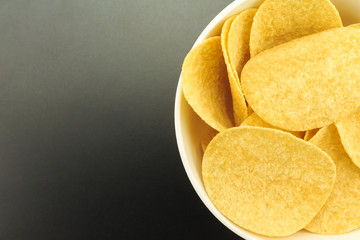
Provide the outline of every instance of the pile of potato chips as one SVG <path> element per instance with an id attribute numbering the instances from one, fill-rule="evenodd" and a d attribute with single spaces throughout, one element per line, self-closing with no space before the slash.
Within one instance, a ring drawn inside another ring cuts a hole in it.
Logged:
<path id="1" fill-rule="evenodd" d="M 182 90 L 187 101 L 197 114 L 213 129 L 201 142 L 204 153 L 202 166 L 203 182 L 209 197 L 220 212 L 237 225 L 256 233 L 268 236 L 288 236 L 302 229 L 321 234 L 341 234 L 360 228 L 360 25 L 343 26 L 338 11 L 329 0 L 265 0 L 258 9 L 251 8 L 229 18 L 223 25 L 221 36 L 208 38 L 189 52 L 184 61 L 182 71 Z"/>

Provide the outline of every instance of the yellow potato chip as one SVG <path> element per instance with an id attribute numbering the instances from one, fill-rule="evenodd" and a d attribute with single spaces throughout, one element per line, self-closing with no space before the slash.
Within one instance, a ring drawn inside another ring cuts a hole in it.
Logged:
<path id="1" fill-rule="evenodd" d="M 204 136 L 201 141 L 201 146 L 204 153 L 208 145 L 211 141 L 218 133 L 219 132 L 211 128 L 209 128 L 207 132 Z"/>
<path id="2" fill-rule="evenodd" d="M 288 131 L 280 129 L 266 122 L 259 117 L 256 113 L 252 113 L 251 115 L 242 122 L 241 126 L 253 126 L 258 127 L 271 128 L 280 130 L 288 132 L 299 138 L 303 138 L 305 133 L 303 132 Z"/>
<path id="3" fill-rule="evenodd" d="M 360 29 L 360 23 L 356 23 L 356 24 L 349 25 L 348 27 L 352 27 Z"/>
<path id="4" fill-rule="evenodd" d="M 238 15 L 233 21 L 228 35 L 228 41 L 227 41 L 229 60 L 232 70 L 236 79 L 236 83 L 238 84 L 240 89 L 241 89 L 240 81 L 239 77 L 245 63 L 249 60 L 250 56 L 249 46 L 250 32 L 252 25 L 253 19 L 257 10 L 257 9 L 253 8 L 245 10 Z M 249 105 L 248 108 L 248 116 L 253 112 Z M 242 89 L 240 94 L 244 95 L 243 94 Z"/>
<path id="5" fill-rule="evenodd" d="M 260 7 L 254 18 L 250 39 L 250 51 L 252 57 L 265 50 L 294 39 L 333 28 L 340 27 L 342 26 L 342 22 L 337 10 L 329 0 L 308 0 L 304 1 L 294 0 L 266 0 Z"/>
<path id="6" fill-rule="evenodd" d="M 324 234 L 338 234 L 348 232 L 359 227 L 360 227 L 360 170 L 351 160 L 345 151 L 341 143 L 339 135 L 335 126 L 333 124 L 319 130 L 319 131 L 309 142 L 317 146 L 327 153 L 333 160 L 336 166 L 336 178 L 333 190 L 324 206 L 314 219 L 304 228 L 312 232 Z"/>
<path id="7" fill-rule="evenodd" d="M 205 188 L 209 197 L 217 209 L 225 216 L 236 224 L 256 233 L 271 236 L 284 236 L 289 235 L 305 227 L 313 218 L 321 208 L 332 190 L 336 173 L 335 166 L 330 157 L 318 148 L 288 133 L 273 129 L 254 127 L 236 127 L 221 132 L 209 143 L 203 158 L 202 171 Z"/>
<path id="8" fill-rule="evenodd" d="M 360 109 L 359 109 L 346 118 L 336 123 L 336 126 L 339 132 L 342 144 L 343 145 L 345 150 L 348 154 L 352 161 L 359 167 L 360 167 Z"/>
<path id="9" fill-rule="evenodd" d="M 316 135 L 316 133 L 320 130 L 318 129 L 311 129 L 313 130 L 309 130 L 305 132 L 304 140 L 307 141 L 308 141 Z"/>
<path id="10" fill-rule="evenodd" d="M 225 62 L 223 57 L 220 37 L 212 37 L 204 41 L 189 52 L 184 61 L 182 69 L 182 88 L 184 96 L 190 105 L 194 110 L 205 122 L 216 130 L 221 131 L 227 128 L 233 127 L 233 112 L 231 95 Z"/>
<path id="11" fill-rule="evenodd" d="M 230 64 L 234 72 L 236 77 L 238 77 L 242 70 L 244 65 L 250 59 L 249 44 L 250 32 L 253 20 L 257 9 L 253 8 L 252 9 L 248 9 L 242 12 L 233 20 L 228 36 L 228 42 L 227 44 L 228 48 L 228 52 Z"/>
<path id="12" fill-rule="evenodd" d="M 223 26 L 221 34 L 221 42 L 223 54 L 227 68 L 233 103 L 233 110 L 235 125 L 239 126 L 242 121 L 248 116 L 248 111 L 245 99 L 243 93 L 241 89 L 240 82 L 237 74 L 233 70 L 230 64 L 228 50 L 228 36 L 230 29 L 232 23 L 237 16 L 233 16 L 226 21 Z"/>
<path id="13" fill-rule="evenodd" d="M 301 131 L 319 128 L 337 121 L 349 115 L 359 107 L 360 101 L 360 33 L 357 29 L 344 27 L 330 30 L 296 39 L 263 52 L 248 61 L 243 70 L 241 76 L 242 89 L 249 104 L 260 118 L 273 125 L 286 130 Z"/>

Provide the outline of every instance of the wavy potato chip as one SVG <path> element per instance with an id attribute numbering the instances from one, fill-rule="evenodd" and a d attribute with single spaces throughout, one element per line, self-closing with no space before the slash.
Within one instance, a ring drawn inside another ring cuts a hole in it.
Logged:
<path id="1" fill-rule="evenodd" d="M 307 225 L 305 229 L 312 232 L 324 234 L 338 234 L 345 233 L 360 227 L 360 170 L 351 160 L 345 151 L 341 143 L 339 134 L 335 126 L 332 123 L 332 125 L 322 128 L 309 142 L 317 146 L 327 153 L 333 160 L 336 166 L 336 178 L 333 190 L 324 206 L 314 219 Z"/>
<path id="2" fill-rule="evenodd" d="M 234 223 L 256 233 L 271 236 L 284 236 L 289 235 L 305 227 L 313 218 L 321 208 L 332 190 L 336 174 L 335 165 L 329 156 L 315 146 L 284 132 L 272 129 L 255 127 L 237 127 L 220 132 L 210 143 L 205 152 L 202 165 L 202 171 L 204 183 L 208 196 L 219 211 Z"/>
<path id="3" fill-rule="evenodd" d="M 229 128 L 234 126 L 233 121 L 232 101 L 226 67 L 222 52 L 220 37 L 212 37 L 204 41 L 189 52 L 184 61 L 182 69 L 182 88 L 184 96 L 189 104 L 200 117 L 210 126 L 219 131 Z"/>
<path id="4" fill-rule="evenodd" d="M 308 130 L 305 132 L 304 139 L 305 141 L 309 141 L 311 139 L 316 135 L 319 130 L 320 129 L 311 129 L 313 130 Z"/>
<path id="5" fill-rule="evenodd" d="M 292 134 L 297 137 L 302 138 L 304 137 L 304 132 L 295 132 L 283 130 L 276 127 L 266 122 L 259 117 L 256 113 L 252 113 L 251 115 L 242 122 L 241 126 L 251 126 L 269 128 L 276 129 L 288 132 Z"/>
<path id="6" fill-rule="evenodd" d="M 221 42 L 223 54 L 227 68 L 233 103 L 234 120 L 236 126 L 239 126 L 244 119 L 248 116 L 248 110 L 245 99 L 243 93 L 241 89 L 239 78 L 237 74 L 233 69 L 230 63 L 228 48 L 228 38 L 230 29 L 232 24 L 234 20 L 237 16 L 230 17 L 224 24 L 221 33 Z"/>
<path id="7" fill-rule="evenodd" d="M 301 131 L 319 128 L 337 121 L 349 115 L 359 107 L 360 101 L 360 30 L 345 27 L 330 30 L 297 39 L 265 51 L 250 59 L 243 69 L 241 77 L 242 89 L 249 104 L 260 118 L 273 125 L 283 129 L 294 131 Z"/>
<path id="8" fill-rule="evenodd" d="M 353 162 L 359 167 L 360 167 L 360 109 L 359 109 L 346 118 L 336 123 L 336 127 L 337 127 L 341 140 L 343 146 L 345 150 Z"/>
<path id="9" fill-rule="evenodd" d="M 211 128 L 209 128 L 209 129 L 202 139 L 201 142 L 201 146 L 204 153 L 208 145 L 211 141 L 218 133 L 219 132 Z"/>
<path id="10" fill-rule="evenodd" d="M 342 22 L 337 10 L 329 0 L 308 0 L 304 1 L 294 0 L 266 0 L 259 8 L 254 18 L 250 39 L 250 51 L 252 57 L 265 50 L 297 38 L 323 31 L 325 30 L 342 26 Z"/>

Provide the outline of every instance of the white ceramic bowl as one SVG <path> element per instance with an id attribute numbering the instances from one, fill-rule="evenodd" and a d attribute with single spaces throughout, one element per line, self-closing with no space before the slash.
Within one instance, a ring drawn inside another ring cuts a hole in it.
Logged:
<path id="1" fill-rule="evenodd" d="M 182 93 L 181 86 L 181 75 L 180 77 L 176 93 L 175 108 L 175 125 L 177 141 L 178 146 L 182 161 L 187 174 L 195 190 L 203 202 L 212 213 L 228 228 L 238 235 L 248 240 L 275 239 L 267 237 L 261 236 L 248 231 L 234 224 L 221 214 L 214 206 L 206 194 L 202 180 L 201 170 L 202 152 L 200 144 L 200 140 L 206 131 L 208 127 L 193 111 L 186 101 Z M 212 36 L 220 35 L 222 25 L 227 18 L 251 7 L 258 7 L 263 0 L 235 0 L 217 15 L 209 24 L 200 35 L 194 45 L 195 46 L 203 40 Z M 332 0 L 339 11 L 345 26 L 352 23 L 360 22 L 360 0 Z M 292 240 L 360 240 L 360 229 L 346 234 L 338 235 L 318 235 L 302 230 L 297 233 L 288 237 L 281 237 L 281 239 Z"/>

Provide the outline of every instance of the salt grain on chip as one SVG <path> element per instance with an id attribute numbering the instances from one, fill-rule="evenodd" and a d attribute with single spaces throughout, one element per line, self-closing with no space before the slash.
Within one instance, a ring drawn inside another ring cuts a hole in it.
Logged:
<path id="1" fill-rule="evenodd" d="M 305 229 L 306 229 L 312 232 L 323 234 L 339 234 L 348 232 L 360 227 L 360 170 L 351 160 L 341 144 L 340 137 L 335 126 L 332 123 L 332 125 L 322 128 L 309 142 L 317 146 L 327 153 L 333 160 L 336 166 L 336 178 L 333 190 L 321 211 L 317 215 Z"/>
<path id="2" fill-rule="evenodd" d="M 237 127 L 220 132 L 210 143 L 206 150 L 203 159 L 202 171 L 205 188 L 209 197 L 217 209 L 225 216 L 237 225 L 259 234 L 271 236 L 287 236 L 301 229 L 307 225 L 321 208 L 331 192 L 335 179 L 335 166 L 330 157 L 318 148 L 288 133 L 273 129 L 254 127 Z"/>

